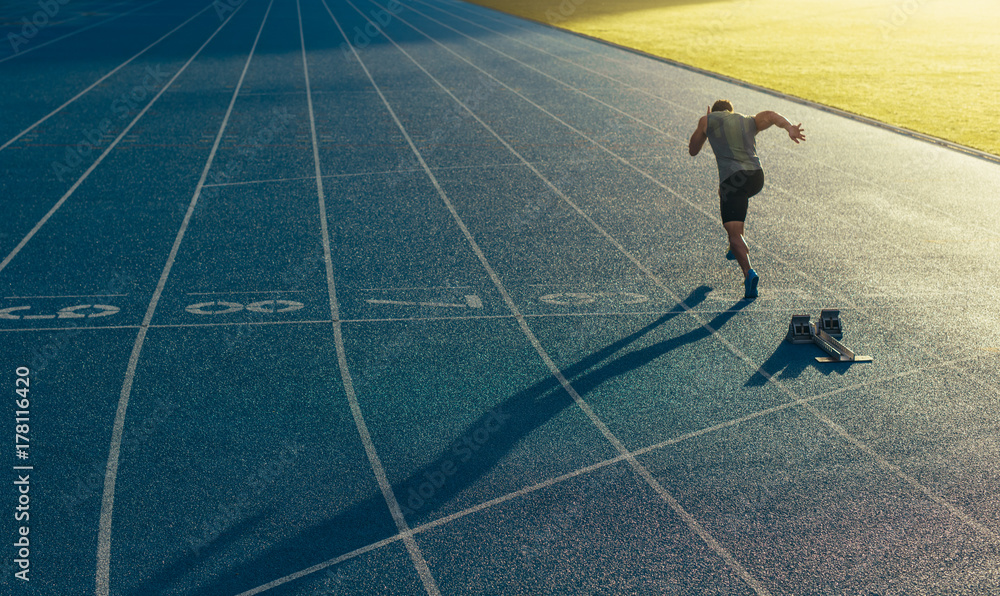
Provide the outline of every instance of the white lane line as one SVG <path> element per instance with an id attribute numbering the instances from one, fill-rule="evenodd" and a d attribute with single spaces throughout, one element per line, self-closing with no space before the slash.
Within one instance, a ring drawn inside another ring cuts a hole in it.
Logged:
<path id="1" fill-rule="evenodd" d="M 487 31 L 501 35 L 521 44 L 613 81 L 633 90 L 658 100 L 675 105 L 664 97 L 654 94 L 615 78 L 550 53 L 543 49 L 532 46 L 515 38 L 460 17 L 438 7 L 437 9 L 453 17 L 470 23 Z M 761 249 L 785 267 L 793 271 L 841 301 L 849 303 L 851 307 L 863 314 L 871 315 L 871 310 L 858 307 L 846 297 L 831 289 L 823 286 L 815 281 L 812 277 L 765 248 Z M 848 176 L 862 183 L 884 190 L 901 197 L 907 198 L 897 189 L 882 186 L 876 182 L 839 168 L 831 161 L 815 159 L 806 155 L 796 156 L 831 170 Z M 771 187 L 797 201 L 798 196 L 782 187 L 771 182 Z M 650 128 L 671 138 L 676 138 L 669 133 L 661 130 L 636 118 L 631 118 Z M 956 222 L 953 214 L 932 206 L 928 207 Z M 479 41 L 479 43 L 527 67 L 532 68 L 528 65 L 505 54 Z M 974 228 L 996 235 L 996 231 L 978 225 L 973 224 Z M 921 346 L 925 354 L 937 358 L 937 354 Z M 947 272 L 946 266 L 934 264 L 939 270 Z M 679 107 L 691 113 L 701 113 L 681 106 Z M 787 154 L 791 154 L 791 150 L 781 147 L 781 151 Z M 427 6 L 432 6 L 421 0 L 414 0 Z M 576 90 L 573 86 L 563 83 L 568 88 Z M 702 210 L 706 216 L 713 217 L 708 213 Z M 699 208 L 688 201 L 692 207 Z M 963 224 L 969 223 L 963 220 Z"/>
<path id="2" fill-rule="evenodd" d="M 530 48 L 617 83 L 631 90 L 635 91 L 693 115 L 702 114 L 699 110 L 676 104 L 665 97 L 634 86 L 618 79 L 531 45 L 516 38 L 474 22 L 427 3 L 421 0 L 414 1 L 432 8 Z M 813 158 L 807 154 L 797 154 L 795 157 L 833 171 L 867 185 L 908 200 L 912 197 L 901 192 L 898 188 L 883 185 L 876 181 L 865 178 L 855 172 L 838 168 L 833 160 Z M 914 137 L 912 131 L 903 130 L 872 119 L 859 120 L 855 115 L 833 112 L 826 106 L 821 106 L 807 100 L 785 96 L 784 99 L 791 99 L 800 104 L 829 113 L 895 132 L 928 143 L 941 146 L 937 139 Z M 560 83 L 581 94 L 621 113 L 635 121 L 675 140 L 683 139 L 660 129 L 638 118 L 627 114 L 591 96 L 580 89 L 566 83 L 463 33 L 459 32 L 480 44 L 518 63 Z M 999 238 L 1000 232 L 965 219 L 957 218 L 954 213 L 932 205 L 924 204 L 925 208 L 932 210 L 959 225 L 969 225 L 973 228 Z M 799 197 L 770 181 L 769 185 L 794 198 Z M 412 10 L 454 31 L 458 31 L 423 13 L 407 6 Z M 945 147 L 968 154 L 968 148 L 958 145 Z M 792 155 L 792 150 L 785 147 L 776 148 L 787 155 Z M 755 90 L 774 95 L 775 92 L 751 86 Z M 679 69 L 684 67 L 667 59 L 667 63 Z M 987 154 L 990 161 L 994 161 L 994 157 Z M 703 72 L 699 74 L 714 74 Z"/>
<path id="3" fill-rule="evenodd" d="M 378 300 L 370 299 L 365 301 L 372 304 L 385 304 L 396 305 L 415 306 L 419 304 L 416 302 L 395 301 L 391 300 Z"/>
<path id="4" fill-rule="evenodd" d="M 293 325 L 316 325 L 323 324 L 328 325 L 334 322 L 329 319 L 320 320 L 261 321 L 246 321 L 227 323 L 182 323 L 172 324 L 168 323 L 147 325 L 148 329 L 193 328 L 202 328 L 244 326 Z M 33 332 L 70 331 L 96 329 L 140 329 L 144 326 L 140 325 L 96 326 L 75 326 L 40 328 L 10 328 L 0 329 L 0 333 L 9 332 Z M 343 321 L 346 322 L 359 322 L 357 321 Z M 360 322 L 371 322 L 366 320 Z"/>
<path id="5" fill-rule="evenodd" d="M 651 130 L 672 140 L 681 140 L 677 136 L 626 112 L 617 107 L 587 93 L 581 89 L 559 79 L 500 50 L 436 19 L 419 10 L 407 5 L 408 9 L 454 32 L 523 67 L 531 70 L 607 108 Z M 407 24 L 416 29 L 411 23 Z M 368 0 L 374 3 L 378 4 L 373 0 Z M 428 35 L 418 29 L 422 34 Z"/>
<path id="6" fill-rule="evenodd" d="M 961 363 L 979 359 L 979 354 L 931 364 L 925 367 L 914 368 L 887 376 L 856 383 L 807 397 L 800 397 L 794 400 L 769 408 L 756 411 L 742 417 L 736 418 L 685 434 L 633 451 L 634 455 L 641 455 L 700 436 L 704 435 L 793 407 L 809 405 L 813 402 L 832 397 L 845 393 L 879 385 L 906 377 L 920 375 L 939 368 L 951 367 Z"/>
<path id="7" fill-rule="evenodd" d="M 716 220 L 715 216 L 703 207 L 688 199 L 673 189 L 594 139 L 573 126 L 497 78 L 413 25 L 397 14 L 398 19 L 461 60 L 465 62 L 544 113 L 603 151 L 617 161 L 633 170 L 712 220 Z M 527 166 L 555 193 L 590 223 L 596 229 L 610 241 L 638 267 L 657 284 L 665 288 L 660 280 L 650 271 L 643 266 L 615 240 L 544 176 L 485 123 L 473 114 L 471 115 L 478 121 Z M 761 248 L 781 264 L 791 269 L 824 291 L 833 294 L 842 301 L 846 301 L 844 297 L 838 296 L 832 291 L 817 284 L 809 275 L 795 268 L 772 253 Z M 448 26 L 442 25 L 480 44 L 485 45 L 471 38 L 467 35 Z M 447 92 L 454 98 L 453 94 L 438 83 Z M 572 86 L 566 85 L 570 90 L 576 90 Z M 465 107 L 466 111 L 471 114 L 471 110 Z M 374 4 L 378 5 L 374 0 L 370 0 Z M 512 58 L 516 62 L 520 62 Z"/>
<path id="8" fill-rule="evenodd" d="M 881 384 L 901 378 L 925 373 L 935 368 L 954 365 L 964 361 L 975 359 L 977 357 L 967 357 L 894 374 L 883 378 L 858 383 L 777 406 L 756 411 L 746 415 L 674 437 L 662 442 L 629 452 L 633 456 L 645 455 L 683 442 L 757 419 L 790 408 L 870 386 Z M 412 532 L 417 533 L 440 526 L 507 501 L 603 468 L 627 460 L 628 454 L 621 455 L 598 462 L 487 501 L 461 511 L 415 527 Z"/>
<path id="9" fill-rule="evenodd" d="M 947 500 L 923 484 L 913 476 L 904 471 L 901 467 L 888 461 L 868 444 L 855 437 L 840 425 L 825 415 L 811 403 L 805 403 L 804 407 L 819 420 L 837 433 L 846 442 L 867 455 L 881 467 L 895 475 L 907 483 L 914 489 L 923 494 L 930 500 L 949 511 L 967 525 L 975 529 L 978 533 L 996 543 L 1000 543 L 1000 536 L 992 529 L 981 523 L 962 509 Z"/>
<path id="10" fill-rule="evenodd" d="M 375 288 L 358 288 L 357 291 L 385 291 L 408 290 L 425 290 L 448 289 L 466 289 L 474 287 L 472 286 L 429 286 L 425 287 L 397 287 Z"/>
<path id="11" fill-rule="evenodd" d="M 5 299 L 51 299 L 74 298 L 93 298 L 116 297 L 123 297 L 128 295 L 126 294 L 102 294 L 100 295 L 70 295 L 48 296 L 13 296 L 5 297 Z"/>
<path id="12" fill-rule="evenodd" d="M 241 593 L 236 596 L 252 596 L 271 589 L 348 560 L 383 547 L 398 541 L 404 539 L 404 535 L 398 534 L 374 543 L 373 543 L 332 559 L 320 563 L 313 566 L 275 580 L 253 589 Z"/>
<path id="13" fill-rule="evenodd" d="M 674 437 L 665 441 L 629 452 L 634 456 L 645 455 L 683 442 L 757 419 L 786 409 L 875 385 L 883 384 L 903 377 L 919 375 L 934 369 L 958 364 L 978 357 L 967 357 L 925 367 L 909 370 L 878 379 L 866 381 L 808 397 L 751 413 L 743 416 Z M 536 491 L 626 460 L 627 456 L 623 454 L 544 481 L 487 501 L 461 511 L 415 527 L 412 532 L 417 533 L 440 526 L 493 506 Z"/>
<path id="14" fill-rule="evenodd" d="M 299 181 L 309 181 L 313 180 L 313 176 L 308 176 L 304 177 L 295 177 L 271 179 L 229 182 L 206 184 L 205 187 L 221 187 L 238 186 L 259 184 L 276 183 Z"/>
<path id="15" fill-rule="evenodd" d="M 903 377 L 926 373 L 932 369 L 944 366 L 953 366 L 964 361 L 975 359 L 977 357 L 968 357 L 917 369 L 913 369 L 875 380 L 867 381 L 762 410 L 756 411 L 747 415 L 675 437 L 631 452 L 633 456 L 643 455 L 727 428 L 735 426 L 773 413 L 809 402 L 895 380 Z M 483 502 L 471 507 L 413 528 L 412 533 L 416 534 L 439 527 L 495 506 L 627 460 L 627 456 L 622 454 L 543 481 Z M 402 536 L 398 534 L 393 536 L 273 581 L 237 596 L 246 596 L 259 593 L 353 558 L 399 540 Z"/>
<path id="16" fill-rule="evenodd" d="M 336 350 L 343 385 L 358 432 L 381 492 L 426 592 L 430 596 L 440 596 L 440 591 L 420 548 L 412 536 L 410 528 L 394 494 L 358 403 L 351 375 L 347 364 L 334 277 L 324 192 L 308 65 L 303 29 L 300 1 L 296 0 L 298 15 L 310 126 L 320 216 L 322 240 L 328 287 Z M 350 39 L 324 0 L 323 4 L 345 41 Z M 355 56 L 371 82 L 375 84 L 363 62 L 351 46 Z"/>
<path id="17" fill-rule="evenodd" d="M 430 321 L 462 321 L 485 320 L 512 319 L 513 315 L 483 315 L 471 316 L 453 316 L 431 317 L 408 317 L 386 318 L 341 319 L 341 323 L 350 324 L 380 323 L 387 322 L 407 322 Z"/>
<path id="18" fill-rule="evenodd" d="M 514 315 L 483 315 L 449 316 L 351 318 L 338 319 L 341 323 L 348 324 L 383 323 L 388 322 L 461 321 L 496 319 L 514 319 Z M 218 322 L 208 323 L 168 323 L 150 324 L 148 328 L 212 327 L 251 325 L 330 324 L 336 322 L 332 319 L 304 319 L 300 320 L 272 321 L 245 321 L 225 323 Z M 668 314 L 681 314 L 677 311 L 627 311 L 623 312 L 586 312 L 564 313 L 522 313 L 524 319 L 574 317 L 662 316 Z M 20 332 L 64 331 L 74 329 L 137 329 L 142 325 L 123 325 L 115 326 L 106 326 L 23 327 L 15 328 L 0 328 L 0 333 L 9 332 Z M 698 310 L 699 315 L 714 316 L 729 313 L 738 313 L 742 310 L 702 311 Z M 988 352 L 996 352 L 1000 350 L 996 348 L 981 348 Z M 774 312 L 797 312 L 792 310 Z M 758 308 L 755 312 L 761 312 Z"/>
<path id="19" fill-rule="evenodd" d="M 552 478 L 530 486 L 484 502 L 472 507 L 432 521 L 413 528 L 410 534 L 416 534 L 436 528 L 478 512 L 574 478 L 606 467 L 625 460 L 625 454 L 599 462 L 560 476 Z M 251 596 L 284 584 L 371 551 L 401 539 L 402 535 L 398 534 L 378 542 L 337 557 L 275 580 L 252 590 L 242 593 L 236 596 Z"/>
<path id="20" fill-rule="evenodd" d="M 688 306 L 654 273 L 644 265 L 616 239 L 595 221 L 532 166 L 533 171 L 560 197 L 652 281 L 680 304 L 691 317 L 715 339 L 724 345 L 728 351 L 755 369 L 761 370 L 751 359 L 732 343 L 727 340 L 692 308 Z M 1000 543 L 1000 535 L 975 520 L 956 506 L 935 495 L 931 490 L 890 462 L 869 446 L 823 415 L 810 404 L 804 404 L 804 408 L 846 440 L 867 455 L 884 470 L 904 480 L 935 501 L 945 507 L 957 517 L 996 543 Z M 644 177 L 714 220 L 714 216 L 650 174 L 639 168 L 607 147 L 552 113 L 414 26 L 397 14 L 399 20 L 500 84 L 558 122 Z M 801 399 L 797 394 L 766 372 L 761 372 L 764 377 L 792 400 Z M 486 126 L 470 109 L 442 85 L 438 83 L 449 95 L 482 124 Z M 487 125 L 488 130 L 515 154 L 519 155 Z M 824 291 L 834 294 L 832 290 L 819 286 Z M 381 6 L 376 1 L 368 0 L 377 6 Z M 384 31 L 383 35 L 392 41 Z M 421 67 L 435 81 L 434 77 Z M 795 270 L 791 265 L 785 264 L 789 268 Z M 798 272 L 809 279 L 804 272 Z"/>
<path id="21" fill-rule="evenodd" d="M 627 88 L 692 114 L 701 114 L 698 110 L 679 105 L 662 96 L 628 84 L 628 83 L 561 57 L 489 28 L 429 4 L 421 0 L 413 0 L 419 3 L 445 13 L 454 18 L 462 20 L 495 34 L 500 35 L 518 43 L 615 82 Z M 411 10 L 517 63 L 557 82 L 580 94 L 609 108 L 673 140 L 684 140 L 674 135 L 606 103 L 567 83 L 441 22 L 407 5 Z M 830 160 L 817 159 L 800 153 L 796 158 L 805 160 L 865 184 L 906 199 L 911 198 L 895 188 L 884 186 L 850 171 L 839 168 Z M 955 214 L 926 203 L 924 207 L 930 209 L 960 225 L 969 225 L 978 230 L 1000 238 L 1000 232 L 967 220 L 955 218 Z M 771 187 L 793 198 L 798 199 L 797 195 L 770 181 Z M 779 147 L 780 152 L 791 155 L 791 149 Z M 824 106 L 816 106 L 807 101 L 807 107 L 824 109 Z M 870 122 L 870 124 L 885 128 L 880 122 Z M 909 130 L 902 133 L 909 135 Z"/>
<path id="22" fill-rule="evenodd" d="M 117 408 L 113 427 L 105 478 L 99 526 L 95 587 L 97 596 L 108 596 L 110 589 L 110 569 L 113 507 L 114 503 L 115 487 L 126 414 L 138 361 L 151 321 L 186 232 L 220 143 L 271 8 L 271 0 L 250 51 L 194 193 L 148 307 L 131 353 Z M 201 52 L 230 21 L 245 4 L 239 4 L 200 47 L 175 77 L 179 75 Z"/>
<path id="23" fill-rule="evenodd" d="M 594 51 L 590 46 L 593 41 L 571 31 L 552 24 L 542 23 L 525 19 L 494 9 L 490 9 L 481 5 L 458 2 L 443 1 L 434 3 L 433 7 L 458 18 L 456 14 L 445 9 L 450 8 L 459 10 L 474 18 L 483 18 L 530 35 L 541 37 L 562 45 L 565 49 L 575 52 L 581 52 L 611 62 L 616 62 L 624 66 L 630 66 L 628 62 Z M 574 43 L 568 40 L 572 40 L 580 43 Z M 560 33 L 564 35 L 553 35 Z M 610 48 L 611 46 L 600 46 Z"/>
<path id="24" fill-rule="evenodd" d="M 252 294 L 274 294 L 281 293 L 279 294 L 296 293 L 304 293 L 308 290 L 260 290 L 258 291 L 236 291 L 228 292 L 224 291 L 208 292 L 188 292 L 184 295 L 229 295 Z"/>
<path id="25" fill-rule="evenodd" d="M 592 49 L 594 41 L 557 25 L 548 24 L 532 21 L 473 4 L 469 5 L 464 2 L 437 2 L 439 5 L 461 10 L 466 13 L 477 18 L 483 18 L 508 27 L 520 30 L 530 35 L 542 37 L 549 41 L 557 42 L 573 52 L 582 52 L 605 61 L 614 62 L 624 66 L 633 67 L 632 63 L 616 58 L 608 52 L 599 52 Z M 439 6 L 434 6 L 439 10 L 460 18 Z M 611 46 L 599 44 L 601 48 L 616 49 Z M 645 57 L 630 52 L 628 56 Z"/>
<path id="26" fill-rule="evenodd" d="M 203 328 L 220 327 L 243 326 L 262 326 L 285 325 L 329 325 L 335 321 L 329 319 L 309 320 L 304 319 L 302 320 L 270 321 L 246 321 L 227 323 L 181 323 L 171 324 L 169 323 L 150 325 L 150 328 Z"/>
<path id="27" fill-rule="evenodd" d="M 59 327 L 37 328 L 33 327 L 17 328 L 8 328 L 0 329 L 0 333 L 35 332 L 50 332 L 83 330 L 104 329 L 139 329 L 142 325 L 109 325 L 107 326 L 69 326 Z"/>
<path id="28" fill-rule="evenodd" d="M 333 174 L 324 174 L 323 178 L 338 178 L 372 176 L 389 175 L 393 175 L 403 173 L 417 173 L 423 171 L 419 169 L 399 169 L 397 170 L 390 170 Z M 220 187 L 259 184 L 294 181 L 313 180 L 312 176 L 307 177 L 299 177 L 229 182 L 211 184 L 207 184 L 206 187 Z M 510 167 L 522 167 L 522 164 L 486 164 L 470 166 L 438 166 L 433 169 L 437 170 L 460 170 L 483 169 Z"/>
<path id="29" fill-rule="evenodd" d="M 0 146 L 0 151 L 6 148 L 62 110 L 71 104 L 121 69 L 177 31 L 183 27 L 213 6 L 213 4 L 210 4 L 149 45 L 81 91 L 45 116 Z"/>
<path id="30" fill-rule="evenodd" d="M 726 548 L 707 532 L 699 522 L 688 512 L 681 505 L 627 449 L 596 414 L 566 378 L 536 337 L 502 282 L 441 186 L 395 112 L 371 75 L 365 67 L 365 71 L 397 126 L 435 188 L 439 196 L 460 229 L 510 311 L 514 315 L 521 330 L 552 374 L 584 414 L 605 438 L 628 462 L 635 472 L 641 476 L 648 486 L 654 490 L 686 524 L 690 530 L 697 534 L 740 578 L 758 594 L 762 596 L 769 594 L 768 590 L 737 561 Z M 428 75 L 443 89 L 447 89 L 383 31 L 383 35 Z M 377 26 L 350 0 L 346 1 L 371 24 Z M 470 113 L 472 112 L 449 91 L 450 96 Z"/>
<path id="31" fill-rule="evenodd" d="M 531 49 L 596 75 L 607 79 L 633 90 L 639 91 L 671 106 L 693 114 L 701 113 L 689 107 L 672 101 L 662 95 L 658 95 L 632 86 L 620 80 L 552 53 L 523 41 L 481 24 L 465 18 L 422 0 L 412 0 L 418 3 L 446 14 L 451 17 L 468 23 L 496 35 L 501 36 Z M 482 45 L 515 61 L 520 64 L 575 90 L 582 93 L 581 88 L 572 86 L 512 57 L 489 45 L 469 37 Z M 622 113 L 638 122 L 644 122 L 584 93 L 588 97 Z M 451 27 L 407 5 L 409 9 L 446 27 Z M 675 138 L 672 134 L 653 128 L 671 138 Z"/>
<path id="32" fill-rule="evenodd" d="M 187 68 L 205 46 L 201 46 L 194 54 L 135 117 L 109 145 L 93 163 L 79 178 L 16 246 L 0 264 L 0 273 L 15 258 L 23 248 L 60 208 L 68 199 L 111 152 L 162 95 Z M 214 33 L 209 40 L 215 37 Z"/>
<path id="33" fill-rule="evenodd" d="M 389 300 L 369 299 L 365 302 L 372 304 L 400 305 L 405 306 L 424 306 L 435 307 L 458 308 L 482 308 L 481 301 L 478 307 L 473 305 L 473 303 L 461 304 L 430 302 L 413 302 Z"/>
<path id="34" fill-rule="evenodd" d="M 23 56 L 33 51 L 73 36 L 88 30 L 121 18 L 139 10 L 163 1 L 164 0 L 154 0 L 154 1 L 96 23 L 86 26 L 43 43 L 33 46 L 26 50 L 17 52 L 4 58 L 0 59 L 0 64 L 17 57 Z M 107 10 L 129 2 L 125 1 L 106 7 L 105 10 Z"/>

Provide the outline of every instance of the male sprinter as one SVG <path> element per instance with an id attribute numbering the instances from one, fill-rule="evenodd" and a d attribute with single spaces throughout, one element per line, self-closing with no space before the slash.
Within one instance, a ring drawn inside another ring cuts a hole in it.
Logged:
<path id="1" fill-rule="evenodd" d="M 754 298 L 758 296 L 759 275 L 751 268 L 748 256 L 748 248 L 743 237 L 749 198 L 757 194 L 763 188 L 764 176 L 755 147 L 755 134 L 774 125 L 787 131 L 790 138 L 797 144 L 805 138 L 801 124 L 793 126 L 787 119 L 772 111 L 764 111 L 752 116 L 735 113 L 729 100 L 718 100 L 710 107 L 706 116 L 701 117 L 689 143 L 689 154 L 696 157 L 707 139 L 716 157 L 720 180 L 719 197 L 723 225 L 728 235 L 730 249 L 726 257 L 737 261 L 744 274 L 745 298 Z"/>

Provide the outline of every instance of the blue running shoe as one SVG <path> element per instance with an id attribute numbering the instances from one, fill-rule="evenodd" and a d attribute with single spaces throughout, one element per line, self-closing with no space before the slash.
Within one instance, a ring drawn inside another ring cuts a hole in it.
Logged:
<path id="1" fill-rule="evenodd" d="M 758 274 L 751 268 L 745 281 L 745 298 L 747 299 L 759 297 L 757 288 L 759 280 Z"/>

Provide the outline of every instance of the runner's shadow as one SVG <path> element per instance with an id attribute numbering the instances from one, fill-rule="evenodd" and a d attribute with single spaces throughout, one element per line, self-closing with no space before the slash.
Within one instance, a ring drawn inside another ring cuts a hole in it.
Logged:
<path id="1" fill-rule="evenodd" d="M 556 377 L 549 376 L 518 392 L 465 427 L 453 443 L 433 460 L 393 485 L 392 489 L 411 527 L 434 520 L 433 513 L 453 501 L 459 494 L 489 473 L 519 442 L 567 408 L 574 406 L 574 401 Z M 329 518 L 277 543 L 245 560 L 230 566 L 211 583 L 186 593 L 198 596 L 237 594 L 393 536 L 398 532 L 380 491 L 339 511 Z M 703 286 L 693 291 L 686 299 L 646 326 L 561 369 L 564 376 L 580 396 L 584 396 L 607 380 L 640 368 L 676 349 L 711 336 L 711 331 L 703 325 L 682 335 L 623 354 L 621 352 L 665 323 L 704 301 L 711 288 Z M 241 524 L 219 536 L 202 550 L 166 566 L 130 592 L 135 596 L 142 596 L 189 583 L 191 574 L 206 574 L 204 568 L 225 566 L 218 559 L 266 537 L 261 528 Z M 712 319 L 707 325 L 716 330 L 738 313 L 749 302 L 742 302 Z M 461 449 L 474 443 L 478 449 Z"/>
<path id="2" fill-rule="evenodd" d="M 720 328 L 751 302 L 746 300 L 741 300 L 728 309 L 718 314 L 705 324 L 684 334 L 628 353 L 589 373 L 575 376 L 570 380 L 581 396 L 586 394 L 610 378 L 619 376 L 642 367 L 670 352 L 682 347 L 710 337 L 714 331 Z"/>

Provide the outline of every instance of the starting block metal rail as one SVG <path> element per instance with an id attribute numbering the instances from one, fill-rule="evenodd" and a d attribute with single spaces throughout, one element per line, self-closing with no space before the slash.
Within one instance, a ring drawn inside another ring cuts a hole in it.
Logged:
<path id="1" fill-rule="evenodd" d="M 825 309 L 821 311 L 819 326 L 811 321 L 809 315 L 793 315 L 789 325 L 788 333 L 786 339 L 793 344 L 814 343 L 830 355 L 826 357 L 816 357 L 816 361 L 825 363 L 842 362 L 872 362 L 872 357 L 859 355 L 839 341 L 844 336 L 838 310 L 834 309 Z"/>

